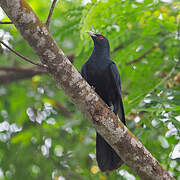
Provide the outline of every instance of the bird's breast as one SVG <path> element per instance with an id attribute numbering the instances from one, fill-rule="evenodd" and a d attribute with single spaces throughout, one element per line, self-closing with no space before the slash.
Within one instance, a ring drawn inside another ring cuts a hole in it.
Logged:
<path id="1" fill-rule="evenodd" d="M 100 67 L 96 66 L 88 67 L 87 76 L 88 77 L 87 80 L 89 84 L 95 88 L 95 90 L 108 105 L 109 99 L 113 98 L 114 100 L 113 96 L 115 95 L 114 90 L 114 89 L 110 73 L 109 72 L 109 67 L 107 65 L 103 65 Z"/>

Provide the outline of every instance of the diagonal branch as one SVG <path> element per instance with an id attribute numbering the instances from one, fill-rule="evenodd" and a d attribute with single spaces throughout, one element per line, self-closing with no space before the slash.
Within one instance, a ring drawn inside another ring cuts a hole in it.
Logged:
<path id="1" fill-rule="evenodd" d="M 126 63 L 126 65 L 130 65 L 138 62 L 144 58 L 149 54 L 155 49 L 158 47 L 156 46 L 154 46 L 148 50 L 143 54 L 139 57 L 131 61 Z"/>
<path id="2" fill-rule="evenodd" d="M 36 62 L 35 62 L 24 56 L 19 53 L 7 45 L 7 44 L 0 40 L 1 45 L 2 44 L 8 49 L 12 52 L 26 61 L 32 64 L 45 68 L 47 68 L 47 66 L 43 64 Z"/>
<path id="3" fill-rule="evenodd" d="M 53 0 L 49 14 L 45 24 L 46 24 L 49 29 L 50 20 L 53 13 L 54 7 L 55 9 L 55 5 L 57 1 L 58 0 Z"/>
<path id="4" fill-rule="evenodd" d="M 143 145 L 123 124 L 118 118 L 109 108 L 104 102 L 94 91 L 82 77 L 75 68 L 74 68 L 61 49 L 58 48 L 57 44 L 49 33 L 47 27 L 39 19 L 28 4 L 26 0 L 18 0 L 14 1 L 4 0 L 0 0 L 0 4 L 3 9 L 9 17 L 14 23 L 17 28 L 21 34 L 33 49 L 42 62 L 48 65 L 49 72 L 55 80 L 58 86 L 61 87 L 66 94 L 72 101 L 76 106 L 84 115 L 91 123 L 95 128 L 102 136 L 115 150 L 128 167 L 130 167 L 138 175 L 143 179 L 149 179 L 156 180 L 161 179 L 168 180 L 175 179 L 164 169 L 151 154 Z M 24 18 L 18 18 L 22 16 L 22 13 Z M 44 40 L 42 44 L 41 42 L 42 38 Z M 38 45 L 41 44 L 41 47 Z"/>

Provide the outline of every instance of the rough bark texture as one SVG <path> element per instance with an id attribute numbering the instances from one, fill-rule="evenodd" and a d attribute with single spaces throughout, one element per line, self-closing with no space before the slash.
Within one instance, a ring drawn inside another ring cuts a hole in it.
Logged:
<path id="1" fill-rule="evenodd" d="M 123 160 L 127 166 L 131 168 L 138 175 L 143 179 L 161 180 L 162 179 L 173 179 L 166 170 L 165 171 L 162 167 L 155 159 L 124 125 L 122 123 L 115 115 L 114 113 L 110 111 L 108 107 L 91 88 L 85 81 L 78 72 L 72 65 L 61 49 L 59 49 L 55 41 L 54 41 L 45 25 L 42 23 L 34 13 L 25 0 L 0 0 L 0 4 L 3 9 L 19 31 L 24 38 L 28 42 L 40 59 L 42 63 L 46 64 L 49 68 L 49 72 L 54 78 L 57 84 L 67 95 L 91 123 L 95 128 L 107 141 L 113 147 Z"/>

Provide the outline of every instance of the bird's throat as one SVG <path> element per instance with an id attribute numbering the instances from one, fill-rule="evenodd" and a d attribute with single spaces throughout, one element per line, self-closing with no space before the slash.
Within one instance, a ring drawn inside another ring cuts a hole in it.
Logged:
<path id="1" fill-rule="evenodd" d="M 97 57 L 99 59 L 104 59 L 109 58 L 110 53 L 109 52 L 109 48 L 103 47 L 101 47 L 95 46 L 93 50 L 92 55 L 93 57 Z"/>

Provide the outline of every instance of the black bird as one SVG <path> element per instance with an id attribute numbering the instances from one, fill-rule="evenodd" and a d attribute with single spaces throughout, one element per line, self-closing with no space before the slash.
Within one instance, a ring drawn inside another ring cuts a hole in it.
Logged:
<path id="1" fill-rule="evenodd" d="M 91 37 L 94 43 L 94 48 L 92 54 L 88 60 L 83 66 L 81 70 L 81 74 L 84 79 L 88 82 L 91 87 L 92 85 L 96 92 L 104 101 L 111 109 L 114 113 L 119 115 L 118 116 L 125 125 L 125 118 L 122 99 L 121 96 L 121 84 L 119 72 L 116 65 L 110 58 L 110 49 L 108 40 L 102 35 L 94 33 L 90 31 L 87 31 Z M 102 137 L 101 135 L 97 133 L 96 140 L 96 157 L 98 165 L 101 171 L 104 172 L 112 171 L 120 167 L 124 163 L 117 154 L 111 147 Z"/>

